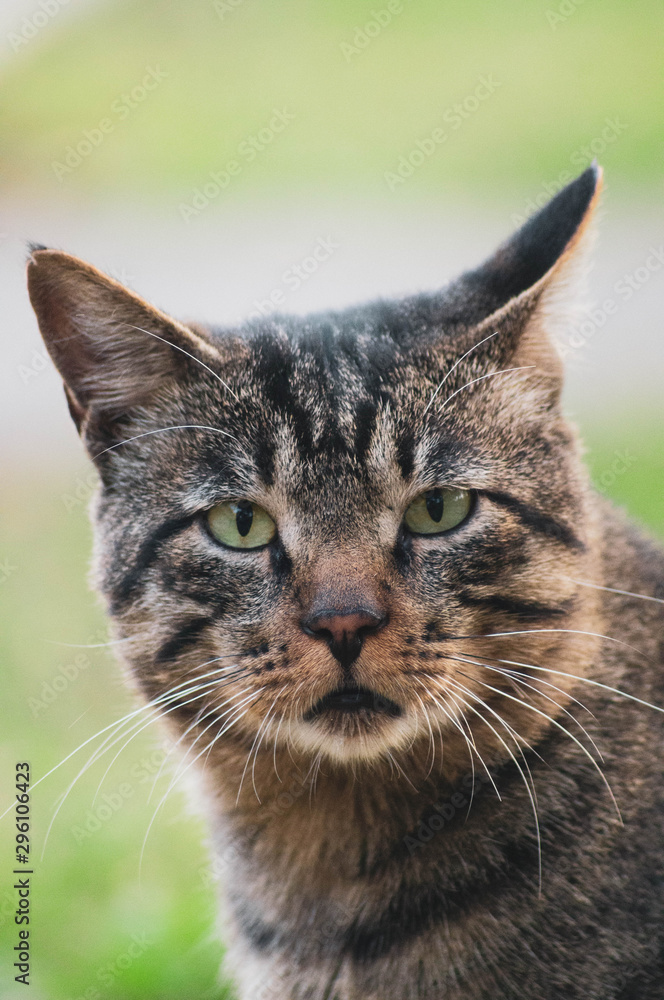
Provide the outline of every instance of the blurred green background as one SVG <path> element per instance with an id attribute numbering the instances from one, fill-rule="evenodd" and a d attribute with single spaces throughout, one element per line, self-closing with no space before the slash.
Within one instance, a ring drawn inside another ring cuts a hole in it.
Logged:
<path id="1" fill-rule="evenodd" d="M 93 479 L 70 428 L 57 379 L 43 356 L 25 295 L 22 273 L 26 239 L 33 238 L 80 253 L 169 308 L 242 314 L 281 282 L 280 273 L 332 226 L 341 247 L 334 260 L 291 305 L 298 311 L 343 299 L 428 284 L 454 270 L 488 251 L 517 221 L 597 155 L 608 178 L 598 267 L 590 282 L 594 301 L 618 300 L 617 315 L 591 314 L 583 345 L 571 350 L 568 408 L 582 428 L 595 483 L 654 533 L 664 537 L 661 309 L 664 267 L 645 265 L 662 234 L 662 4 L 657 2 L 511 0 L 505 3 L 382 2 L 227 0 L 188 3 L 157 0 L 8 0 L 1 15 L 0 96 L 0 260 L 6 280 L 1 414 L 4 423 L 0 581 L 4 689 L 0 765 L 3 810 L 10 802 L 15 761 L 30 760 L 36 781 L 80 744 L 135 706 L 104 642 L 104 620 L 86 582 L 91 537 L 85 512 Z M 189 1000 L 231 996 L 217 975 L 221 949 L 215 937 L 215 878 L 203 845 L 206 829 L 179 789 L 170 794 L 147 839 L 139 882 L 139 859 L 147 827 L 170 782 L 172 765 L 160 733 L 150 726 L 128 745 L 94 793 L 115 751 L 80 778 L 53 825 L 43 859 L 40 854 L 55 804 L 87 759 L 91 743 L 35 789 L 33 800 L 33 999 L 155 998 Z M 13 832 L 9 816 L 0 823 L 0 924 L 2 997 L 24 996 L 7 971 L 15 937 L 10 876 Z M 393 180 L 401 161 L 441 124 L 448 137 L 403 183 Z M 182 210 L 233 159 L 240 165 L 236 175 L 186 221 Z M 277 108 L 293 119 L 279 132 L 261 136 Z M 632 275 L 634 293 L 622 298 L 617 286 Z"/>

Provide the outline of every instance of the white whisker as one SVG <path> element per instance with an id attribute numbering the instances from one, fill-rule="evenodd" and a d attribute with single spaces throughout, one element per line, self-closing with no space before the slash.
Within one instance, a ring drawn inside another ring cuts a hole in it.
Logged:
<path id="1" fill-rule="evenodd" d="M 152 332 L 136 326 L 132 324 L 127 324 L 131 328 L 144 333 L 179 351 L 195 361 L 215 377 L 234 398 L 239 403 L 239 398 L 229 385 L 211 368 L 207 365 L 199 358 L 187 351 L 183 348 Z"/>
<path id="2" fill-rule="evenodd" d="M 568 578 L 571 582 L 577 585 L 591 588 L 619 595 L 631 597 L 660 604 L 664 604 L 664 600 L 653 596 L 638 594 L 624 590 L 599 585 L 588 582 L 575 580 L 569 577 Z"/>
<path id="3" fill-rule="evenodd" d="M 439 411 L 440 413 L 444 409 L 451 400 L 457 396 L 460 392 L 478 382 L 489 378 L 495 376 L 512 372 L 529 369 L 536 367 L 535 365 L 529 365 L 527 366 L 520 366 L 491 372 L 470 381 L 458 389 L 445 399 Z"/>
<path id="4" fill-rule="evenodd" d="M 542 858 L 541 837 L 537 807 L 537 801 L 533 778 L 518 741 L 514 735 L 514 730 L 478 696 L 461 685 L 456 684 L 465 693 L 491 712 L 506 729 L 515 741 L 517 747 L 520 751 L 530 778 L 530 785 L 518 761 L 510 748 L 491 724 L 481 713 L 462 699 L 468 709 L 480 718 L 491 730 L 507 752 L 514 763 L 521 776 L 531 803 L 535 823 L 538 854 L 539 890 L 541 894 L 542 878 Z M 522 739 L 517 733 L 517 738 Z"/>
<path id="5" fill-rule="evenodd" d="M 450 376 L 463 360 L 484 343 L 498 335 L 499 331 L 494 332 L 477 343 L 462 355 L 452 366 L 448 371 L 432 395 L 422 415 L 424 417 L 433 403 L 440 390 Z"/>
<path id="6" fill-rule="evenodd" d="M 592 764 L 601 778 L 609 794 L 618 816 L 622 824 L 622 817 L 616 799 L 609 783 L 600 766 L 592 755 L 579 739 L 557 720 L 535 706 L 524 701 L 483 681 L 477 681 L 484 687 L 491 691 L 520 704 L 539 715 L 558 728 L 572 740 L 577 745 Z"/>
<path id="7" fill-rule="evenodd" d="M 168 431 L 188 429 L 201 429 L 219 434 L 237 441 L 234 435 L 217 428 L 206 425 L 191 424 L 187 425 L 174 425 L 147 431 L 124 440 L 106 448 L 97 454 L 93 456 L 93 461 L 110 451 L 132 442 L 148 436 Z"/>
<path id="8" fill-rule="evenodd" d="M 216 742 L 240 719 L 244 716 L 249 709 L 252 699 L 256 698 L 264 690 L 261 688 L 246 698 L 238 705 L 224 713 L 219 718 L 231 713 L 236 712 L 246 704 L 247 708 L 238 716 L 237 715 L 226 723 L 209 744 L 182 770 L 178 770 L 174 776 L 167 790 L 157 806 L 146 831 L 139 858 L 139 884 L 141 877 L 143 856 L 149 835 L 157 816 L 177 782 L 197 761 L 205 753 L 209 753 Z M 185 755 L 185 758 L 198 741 L 197 739 Z M 208 726 L 205 732 L 212 726 Z"/>
<path id="9" fill-rule="evenodd" d="M 564 713 L 578 726 L 589 741 L 602 762 L 604 757 L 593 739 L 585 728 L 571 712 L 551 697 L 543 692 L 538 688 L 524 680 L 516 680 L 517 684 L 522 685 L 549 701 Z M 476 665 L 495 672 L 508 679 L 513 679 L 514 674 L 523 677 L 531 676 L 516 671 L 506 670 L 475 660 L 464 657 L 448 657 L 452 659 Z M 561 694 L 567 695 L 566 691 L 540 678 L 539 683 L 552 687 Z M 570 694 L 570 700 L 576 701 Z"/>

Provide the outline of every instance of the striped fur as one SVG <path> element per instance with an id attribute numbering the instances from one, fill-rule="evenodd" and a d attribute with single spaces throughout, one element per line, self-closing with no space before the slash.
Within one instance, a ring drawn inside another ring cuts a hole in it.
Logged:
<path id="1" fill-rule="evenodd" d="M 183 768 L 196 758 L 208 799 L 216 852 L 234 858 L 224 877 L 225 938 L 242 1000 L 517 1000 L 662 998 L 663 785 L 655 749 L 662 746 L 661 714 L 600 685 L 661 705 L 662 606 L 588 585 L 661 596 L 663 555 L 633 532 L 589 488 L 574 432 L 560 411 L 561 367 L 549 332 L 557 299 L 574 266 L 599 189 L 599 172 L 591 167 L 486 263 L 441 293 L 299 319 L 279 316 L 229 330 L 182 326 L 84 263 L 56 251 L 34 250 L 29 267 L 30 293 L 45 341 L 65 380 L 70 409 L 102 480 L 94 510 L 97 575 L 127 664 L 148 699 L 174 694 L 163 719 L 185 751 Z M 369 603 L 383 616 L 352 662 L 343 662 L 302 623 L 324 602 Z M 276 540 L 256 552 L 224 549 L 205 530 L 205 511 L 226 498 L 260 503 L 278 525 Z M 465 522 L 445 535 L 423 538 L 404 529 L 403 514 L 416 495 L 441 484 L 472 490 L 474 508 Z M 329 693 L 348 683 L 371 692 L 391 710 L 362 713 L 333 724 L 312 709 Z M 601 772 L 621 807 L 621 827 Z"/>

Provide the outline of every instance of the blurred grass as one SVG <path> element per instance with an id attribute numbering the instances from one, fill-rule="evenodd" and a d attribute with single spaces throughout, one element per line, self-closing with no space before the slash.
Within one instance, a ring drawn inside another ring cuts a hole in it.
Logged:
<path id="1" fill-rule="evenodd" d="M 129 744 L 105 779 L 100 793 L 115 796 L 122 782 L 132 787 L 131 795 L 88 837 L 81 840 L 80 830 L 103 801 L 91 804 L 107 762 L 99 762 L 76 786 L 53 825 L 44 859 L 35 858 L 33 939 L 35 943 L 34 1000 L 79 1000 L 93 986 L 101 997 L 171 1000 L 220 1000 L 231 995 L 216 983 L 221 950 L 214 938 L 215 891 L 205 868 L 209 863 L 201 843 L 206 830 L 175 791 L 149 833 L 139 884 L 139 859 L 144 836 L 155 809 L 168 787 L 171 773 L 163 775 L 149 803 L 152 778 L 164 756 L 152 727 Z M 18 759 L 30 760 L 35 780 L 90 736 L 130 710 L 133 705 L 109 650 L 77 649 L 57 644 L 103 642 L 103 617 L 85 582 L 91 538 L 84 503 L 89 469 L 77 473 L 28 482 L 25 477 L 4 480 L 0 554 L 12 570 L 0 593 L 9 628 L 3 629 L 0 641 L 5 697 L 14 707 L 6 716 L 0 766 L 5 788 Z M 597 484 L 645 527 L 664 538 L 664 429 L 645 414 L 626 423 L 584 429 L 588 461 Z M 40 852 L 55 802 L 87 758 L 88 748 L 34 790 L 33 843 Z M 44 688 L 83 652 L 90 661 L 48 707 L 37 708 L 32 700 L 44 701 Z M 134 935 L 147 934 L 149 946 L 105 987 L 99 977 L 127 951 Z M 12 948 L 11 894 L 0 897 L 1 950 Z M 11 858 L 12 826 L 6 820 L 0 826 L 0 857 Z M 616 457 L 629 457 L 624 473 L 613 472 Z M 2 998 L 23 995 L 0 987 Z"/>
<path id="2" fill-rule="evenodd" d="M 606 423 L 600 426 L 591 422 L 582 430 L 586 451 L 585 459 L 597 488 L 645 529 L 664 539 L 664 429 L 661 410 L 634 412 L 622 422 Z"/>
<path id="3" fill-rule="evenodd" d="M 482 75 L 492 75 L 499 86 L 456 130 L 448 126 L 448 141 L 415 173 L 407 192 L 469 188 L 475 197 L 491 197 L 499 185 L 526 194 L 566 170 L 577 174 L 588 158 L 582 153 L 572 165 L 569 158 L 601 134 L 608 117 L 627 126 L 614 142 L 596 148 L 615 186 L 653 185 L 661 179 L 661 43 L 664 7 L 656 0 L 630 5 L 621 0 L 568 3 L 569 17 L 557 15 L 560 0 L 514 0 L 495 6 L 478 0 L 404 2 L 391 21 L 360 51 L 355 33 L 386 5 L 380 2 L 310 4 L 303 0 L 239 0 L 185 4 L 170 0 L 123 0 L 93 5 L 60 26 L 57 17 L 6 62 L 0 88 L 4 182 L 45 185 L 51 191 L 139 192 L 148 196 L 176 190 L 184 197 L 237 154 L 238 143 L 267 124 L 274 107 L 287 107 L 296 119 L 237 177 L 227 195 L 233 200 L 257 189 L 299 192 L 305 187 L 387 193 L 383 172 L 395 169 L 400 156 L 441 122 L 444 112 L 473 93 Z M 109 114 L 115 129 L 71 175 L 58 182 L 50 165 Z M 122 121 L 110 111 L 114 101 L 140 83 L 147 67 L 158 67 L 168 76 Z M 345 55 L 341 44 L 357 47 L 357 54 Z"/>

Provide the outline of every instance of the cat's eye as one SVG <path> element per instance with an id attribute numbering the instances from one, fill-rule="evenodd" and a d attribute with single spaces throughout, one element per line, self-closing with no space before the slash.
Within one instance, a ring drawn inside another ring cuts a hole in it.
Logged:
<path id="1" fill-rule="evenodd" d="M 207 520 L 210 531 L 217 540 L 228 547 L 236 549 L 255 549 L 268 544 L 276 536 L 276 525 L 267 512 L 260 506 L 247 500 L 221 502 L 207 512 Z"/>
<path id="2" fill-rule="evenodd" d="M 469 490 L 447 487 L 441 487 L 426 491 L 416 498 L 407 509 L 404 519 L 406 526 L 412 533 L 420 535 L 433 535 L 446 532 L 456 527 L 466 519 L 472 508 L 472 494 Z"/>

